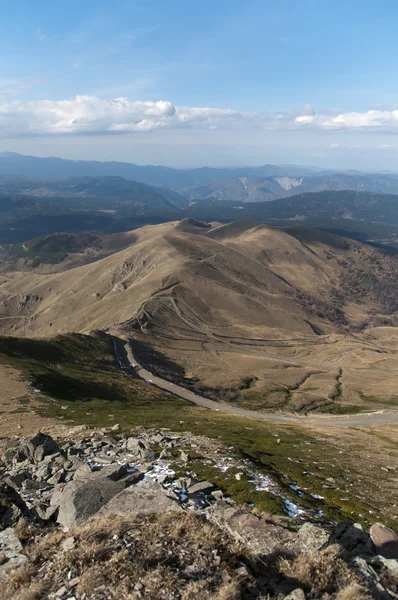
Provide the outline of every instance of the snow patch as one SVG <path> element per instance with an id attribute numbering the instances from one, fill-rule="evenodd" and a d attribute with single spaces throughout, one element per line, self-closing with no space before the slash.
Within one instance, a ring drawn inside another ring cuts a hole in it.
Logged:
<path id="1" fill-rule="evenodd" d="M 305 511 L 297 506 L 296 504 L 286 499 L 284 501 L 284 507 L 289 517 L 296 517 L 301 514 L 304 514 Z"/>
<path id="2" fill-rule="evenodd" d="M 290 190 L 292 188 L 302 185 L 303 179 L 303 178 L 298 179 L 289 177 L 274 177 L 274 179 L 280 186 L 281 187 L 286 190 Z"/>

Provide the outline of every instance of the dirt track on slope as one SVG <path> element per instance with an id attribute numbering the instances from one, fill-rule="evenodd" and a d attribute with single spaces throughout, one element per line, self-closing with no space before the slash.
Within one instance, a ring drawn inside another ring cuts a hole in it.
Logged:
<path id="1" fill-rule="evenodd" d="M 148 383 L 195 404 L 199 406 L 227 414 L 251 418 L 259 420 L 287 423 L 295 423 L 312 425 L 355 426 L 371 426 L 398 423 L 398 410 L 383 410 L 375 412 L 351 415 L 333 416 L 323 416 L 311 417 L 269 412 L 265 413 L 240 408 L 229 404 L 213 401 L 198 395 L 178 385 L 174 384 L 155 375 L 141 366 L 134 357 L 130 346 L 128 342 L 112 335 L 116 355 L 120 368 L 127 371 L 132 371 Z"/>

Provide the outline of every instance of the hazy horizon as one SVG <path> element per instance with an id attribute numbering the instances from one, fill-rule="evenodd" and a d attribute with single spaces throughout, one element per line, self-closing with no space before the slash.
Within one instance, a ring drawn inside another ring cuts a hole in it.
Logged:
<path id="1" fill-rule="evenodd" d="M 65 7 L 43 0 L 39 5 L 23 0 L 4 7 L 0 28 L 3 58 L 0 70 L 0 149 L 35 155 L 81 159 L 112 160 L 177 167 L 259 165 L 266 163 L 291 163 L 335 169 L 380 170 L 396 168 L 398 153 L 398 85 L 393 77 L 398 42 L 395 29 L 398 7 L 384 1 L 375 9 L 370 3 L 315 0 L 269 2 L 250 0 L 244 4 L 236 0 L 197 3 L 192 0 L 173 0 L 165 5 L 161 0 L 127 2 L 119 0 L 111 6 L 105 0 L 81 2 L 73 0 Z"/>
<path id="2" fill-rule="evenodd" d="M 365 168 L 345 166 L 333 166 L 329 163 L 325 164 L 317 164 L 313 162 L 303 160 L 300 162 L 284 162 L 282 156 L 280 160 L 263 160 L 246 161 L 245 159 L 228 162 L 211 164 L 198 162 L 185 164 L 181 162 L 170 163 L 166 160 L 162 162 L 139 160 L 129 160 L 125 157 L 115 158 L 116 157 L 105 158 L 101 157 L 95 158 L 95 152 L 91 155 L 80 158 L 70 152 L 60 152 L 57 154 L 52 154 L 44 152 L 39 152 L 31 153 L 13 150 L 8 148 L 0 149 L 0 154 L 19 155 L 25 157 L 42 158 L 44 159 L 49 158 L 73 161 L 98 162 L 102 163 L 115 162 L 125 163 L 140 166 L 169 167 L 168 168 L 185 170 L 207 168 L 219 169 L 250 168 L 260 167 L 268 165 L 274 165 L 280 167 L 294 167 L 324 171 L 346 172 L 353 171 L 368 173 L 397 173 L 398 169 L 389 169 L 382 165 L 379 169 L 375 168 Z"/>

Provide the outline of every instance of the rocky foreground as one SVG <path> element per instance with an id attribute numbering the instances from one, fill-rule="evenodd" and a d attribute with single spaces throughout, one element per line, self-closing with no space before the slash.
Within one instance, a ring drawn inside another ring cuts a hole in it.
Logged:
<path id="1" fill-rule="evenodd" d="M 341 600 L 398 598 L 398 535 L 381 524 L 374 525 L 368 534 L 356 523 L 322 526 L 307 517 L 294 518 L 288 505 L 285 517 L 256 513 L 251 507 L 236 504 L 210 482 L 201 480 L 189 467 L 190 458 L 186 451 L 187 445 L 215 454 L 220 451 L 211 440 L 183 436 L 165 431 L 142 431 L 134 437 L 123 436 L 116 425 L 111 431 L 72 428 L 68 438 L 58 442 L 44 433 L 10 441 L 2 454 L 0 466 L 0 598 L 30 600 L 51 599 L 88 600 L 157 598 L 187 600 L 193 597 L 207 599 L 271 598 L 297 600 L 308 598 L 325 598 Z M 220 460 L 220 468 L 228 468 L 225 458 Z M 249 476 L 255 481 L 256 474 L 250 471 Z"/>

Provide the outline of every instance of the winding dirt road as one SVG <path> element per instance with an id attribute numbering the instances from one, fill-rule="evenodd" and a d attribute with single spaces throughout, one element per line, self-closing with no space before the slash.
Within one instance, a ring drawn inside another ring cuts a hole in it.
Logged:
<path id="1" fill-rule="evenodd" d="M 163 379 L 153 374 L 140 365 L 133 355 L 130 345 L 127 341 L 112 335 L 116 358 L 121 369 L 127 372 L 133 372 L 148 383 L 204 408 L 232 415 L 252 418 L 259 420 L 287 423 L 294 423 L 314 425 L 353 426 L 373 426 L 398 423 L 398 410 L 382 410 L 376 412 L 337 416 L 333 415 L 310 417 L 306 416 L 290 415 L 281 412 L 275 413 L 270 412 L 264 413 L 249 410 L 221 402 L 216 402 L 194 393 L 178 385 Z"/>

